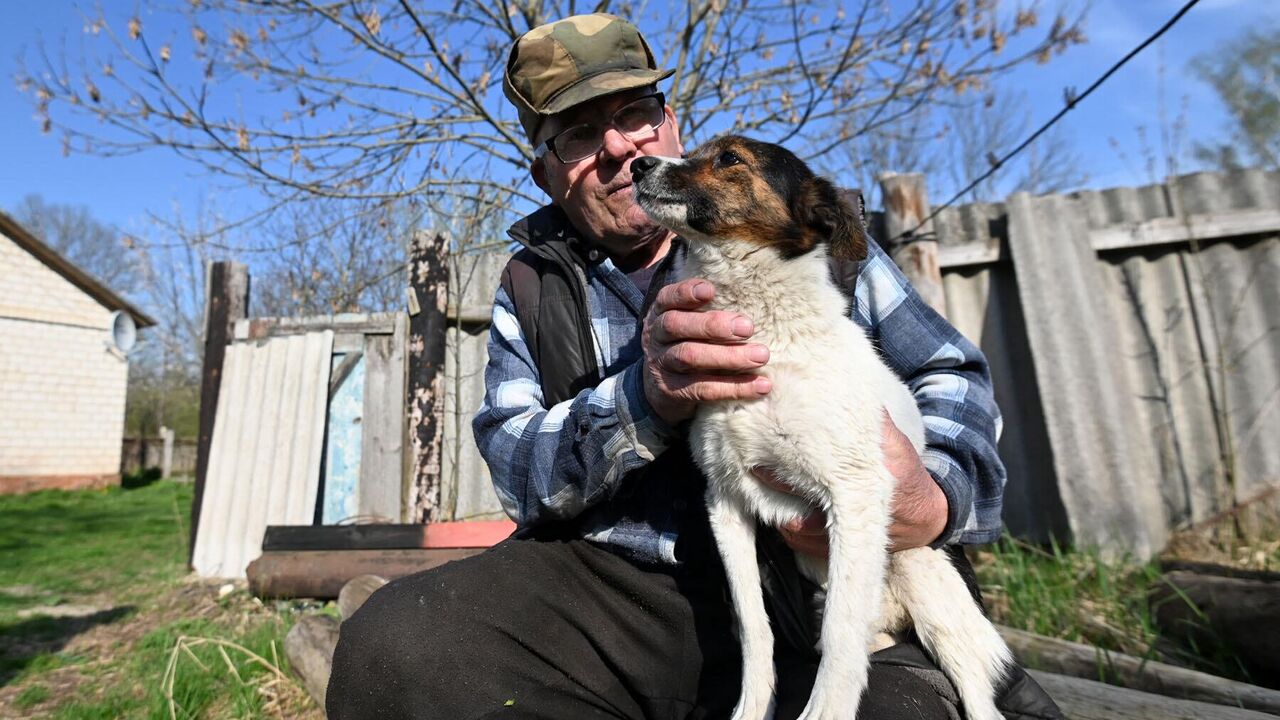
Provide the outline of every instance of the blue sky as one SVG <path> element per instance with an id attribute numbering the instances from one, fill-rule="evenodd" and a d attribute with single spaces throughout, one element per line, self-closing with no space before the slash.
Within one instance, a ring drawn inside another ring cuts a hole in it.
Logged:
<path id="1" fill-rule="evenodd" d="M 0 25 L 0 61 L 7 81 L 0 85 L 0 148 L 6 170 L 0 174 L 0 208 L 11 209 L 27 193 L 39 193 L 49 202 L 87 205 L 98 218 L 132 232 L 145 232 L 147 212 L 166 216 L 178 205 L 188 212 L 211 197 L 226 203 L 254 202 L 217 183 L 209 174 L 166 151 L 154 150 L 123 157 L 107 158 L 74 154 L 64 158 L 58 134 L 41 135 L 28 101 L 12 82 L 21 48 L 33 48 L 40 37 L 54 52 L 64 40 L 72 49 L 83 41 L 83 21 L 75 2 L 20 3 L 20 11 L 10 13 L 10 22 Z M 1186 68 L 1190 57 L 1215 48 L 1249 28 L 1280 28 L 1280 3 L 1261 0 L 1204 0 L 1156 46 L 1150 48 L 1063 120 L 1064 130 L 1082 159 L 1090 188 L 1147 183 L 1136 128 L 1147 126 L 1152 143 L 1159 143 L 1159 67 L 1165 66 L 1165 99 L 1170 119 L 1177 115 L 1186 96 L 1186 144 L 1220 135 L 1225 125 L 1224 113 L 1209 88 L 1194 80 Z M 1026 65 L 1003 79 L 1004 85 L 1025 93 L 1036 126 L 1061 106 L 1063 87 L 1083 88 L 1178 9 L 1183 0 L 1135 0 L 1128 2 L 1095 0 L 1086 27 L 1089 43 L 1073 48 L 1047 66 Z M 103 0 L 107 17 L 127 18 L 139 4 L 133 0 Z M 1111 146 L 1112 137 L 1127 151 L 1127 164 Z"/>

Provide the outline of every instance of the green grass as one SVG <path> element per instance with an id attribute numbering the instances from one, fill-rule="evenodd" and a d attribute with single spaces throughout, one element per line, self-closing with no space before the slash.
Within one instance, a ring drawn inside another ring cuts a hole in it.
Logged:
<path id="1" fill-rule="evenodd" d="M 134 490 L 115 488 L 93 491 L 46 491 L 25 495 L 0 497 L 0 599 L 0 613 L 26 606 L 43 605 L 64 596 L 126 591 L 139 585 L 178 578 L 185 573 L 188 518 L 192 492 L 190 484 L 158 482 Z M 2 589 L 25 585 L 35 586 L 42 594 L 30 597 L 16 597 Z"/>
<path id="2" fill-rule="evenodd" d="M 27 709 L 40 704 L 46 701 L 50 698 L 51 694 L 47 687 L 39 684 L 32 684 L 23 689 L 16 697 L 14 704 L 18 709 Z"/>
<path id="3" fill-rule="evenodd" d="M 1043 549 L 1008 537 L 978 553 L 976 568 L 988 608 L 997 622 L 1046 636 L 1070 640 L 1149 659 L 1161 659 L 1155 648 L 1175 653 L 1173 646 L 1159 644 L 1159 633 L 1148 603 L 1148 594 L 1161 579 L 1157 562 L 1139 563 L 1126 558 L 1107 559 L 1097 552 L 1072 551 L 1055 544 Z M 1211 651 L 1177 652 L 1171 659 L 1213 674 L 1248 681 L 1237 658 L 1225 647 Z"/>
<path id="4" fill-rule="evenodd" d="M 11 689 L 10 709 L 55 718 L 140 718 L 257 717 L 276 714 L 272 704 L 286 708 L 285 717 L 308 709 L 303 691 L 279 674 L 285 669 L 282 642 L 295 614 L 263 605 L 240 590 L 219 599 L 216 586 L 185 583 L 192 485 L 157 480 L 140 473 L 121 488 L 75 492 L 53 491 L 0 497 L 0 690 Z M 85 618 L 19 617 L 22 609 L 72 604 L 101 610 Z M 67 648 L 87 631 L 100 632 L 91 650 L 74 652 Z M 7 716 L 1 701 L 0 716 Z"/>

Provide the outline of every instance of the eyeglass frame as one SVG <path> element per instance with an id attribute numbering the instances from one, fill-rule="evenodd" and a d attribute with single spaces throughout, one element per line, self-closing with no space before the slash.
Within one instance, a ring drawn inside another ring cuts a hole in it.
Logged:
<path id="1" fill-rule="evenodd" d="M 566 165 L 577 163 L 599 152 L 604 144 L 604 134 L 610 126 L 629 139 L 634 139 L 615 125 L 614 120 L 620 112 L 640 101 L 657 98 L 664 111 L 658 124 L 653 126 L 648 132 L 655 132 L 663 126 L 667 121 L 665 109 L 666 105 L 664 92 L 654 92 L 634 99 L 618 108 L 607 121 L 599 126 L 601 130 L 600 136 L 601 144 L 593 152 L 571 161 L 565 161 L 554 146 L 554 141 L 561 135 L 569 131 L 582 126 L 591 126 L 593 123 L 579 123 L 560 130 L 535 146 L 534 151 L 535 160 L 539 160 L 545 157 L 548 152 L 554 154 L 558 161 Z"/>

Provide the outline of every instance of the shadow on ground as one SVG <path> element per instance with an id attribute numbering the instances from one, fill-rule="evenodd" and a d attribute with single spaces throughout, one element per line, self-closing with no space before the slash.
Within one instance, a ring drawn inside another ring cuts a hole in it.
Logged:
<path id="1" fill-rule="evenodd" d="M 7 624 L 0 624 L 0 687 L 7 685 L 39 657 L 59 652 L 76 636 L 99 625 L 111 624 L 133 613 L 137 608 L 133 605 L 123 605 L 79 616 L 65 617 L 36 616 Z"/>

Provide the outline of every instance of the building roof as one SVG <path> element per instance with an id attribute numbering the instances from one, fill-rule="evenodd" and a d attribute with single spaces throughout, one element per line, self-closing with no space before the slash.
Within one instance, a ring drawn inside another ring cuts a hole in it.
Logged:
<path id="1" fill-rule="evenodd" d="M 115 293 L 89 274 L 65 258 L 36 237 L 5 213 L 0 212 L 0 232 L 104 306 L 112 310 L 117 310 L 128 313 L 139 328 L 149 327 L 157 324 L 155 320 Z"/>

